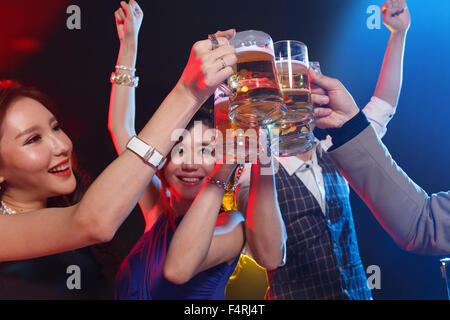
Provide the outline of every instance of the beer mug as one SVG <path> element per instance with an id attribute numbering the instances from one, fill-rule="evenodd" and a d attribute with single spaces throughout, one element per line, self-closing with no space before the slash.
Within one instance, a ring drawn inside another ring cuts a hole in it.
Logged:
<path id="1" fill-rule="evenodd" d="M 297 154 L 303 153 L 311 149 L 315 143 L 315 139 L 312 133 L 309 121 L 301 121 L 297 122 L 289 120 L 281 120 L 267 127 L 270 140 L 272 153 L 277 156 L 284 157 L 293 156 Z"/>
<path id="2" fill-rule="evenodd" d="M 304 44 L 298 41 L 287 41 L 276 42 L 275 47 L 276 63 L 280 86 L 287 111 L 284 117 L 275 123 L 268 126 L 268 129 L 271 141 L 271 149 L 274 154 L 282 157 L 293 156 L 297 154 L 303 153 L 311 149 L 315 143 L 315 139 L 312 132 L 311 123 L 314 119 L 313 114 L 313 108 L 311 100 L 311 92 L 308 69 L 309 63 L 307 48 Z"/>
<path id="3" fill-rule="evenodd" d="M 313 118 L 313 107 L 311 101 L 311 91 L 309 75 L 309 62 L 307 46 L 301 42 L 289 40 L 275 42 L 274 47 L 276 64 L 281 90 L 287 110 L 286 114 L 283 119 L 297 122 L 304 121 L 311 121 Z"/>
<path id="4" fill-rule="evenodd" d="M 441 267 L 442 275 L 445 281 L 447 292 L 449 300 L 450 300 L 450 258 L 444 258 L 440 260 L 441 264 Z"/>
<path id="5" fill-rule="evenodd" d="M 258 154 L 258 128 L 242 128 L 232 122 L 229 117 L 229 110 L 230 104 L 228 92 L 220 86 L 215 90 L 214 103 L 214 119 L 216 132 L 215 139 L 215 155 L 217 163 L 225 163 L 229 164 L 236 163 L 252 163 Z"/>
<path id="6" fill-rule="evenodd" d="M 231 89 L 230 100 L 229 116 L 233 123 L 242 127 L 252 127 L 265 126 L 278 120 L 284 116 L 286 110 L 281 93 L 276 70 L 274 57 L 273 42 L 270 36 L 262 31 L 248 30 L 249 31 L 238 32 L 230 42 L 236 49 L 237 62 L 234 66 L 234 75 L 228 79 L 228 85 Z"/>

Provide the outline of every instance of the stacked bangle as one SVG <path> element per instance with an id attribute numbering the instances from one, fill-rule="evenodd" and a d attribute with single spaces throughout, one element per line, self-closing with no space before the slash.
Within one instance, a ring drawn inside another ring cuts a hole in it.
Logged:
<path id="1" fill-rule="evenodd" d="M 115 84 L 120 85 L 132 87 L 137 87 L 139 82 L 139 77 L 135 76 L 132 76 L 128 74 L 118 73 L 113 72 L 111 75 L 110 81 Z"/>
<path id="2" fill-rule="evenodd" d="M 132 87 L 137 87 L 139 82 L 139 77 L 135 76 L 134 77 L 135 68 L 128 67 L 123 65 L 116 65 L 115 67 L 117 71 L 112 73 L 110 78 L 110 82 L 119 85 L 127 86 Z M 120 70 L 126 70 L 131 72 L 133 74 L 121 73 Z"/>

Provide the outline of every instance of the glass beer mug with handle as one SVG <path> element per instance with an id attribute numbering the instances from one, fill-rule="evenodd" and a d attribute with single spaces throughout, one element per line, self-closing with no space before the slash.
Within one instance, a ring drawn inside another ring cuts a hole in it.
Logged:
<path id="1" fill-rule="evenodd" d="M 276 63 L 281 90 L 287 110 L 284 120 L 301 121 L 311 121 L 313 118 L 313 109 L 311 101 L 311 90 L 309 76 L 309 62 L 307 46 L 301 42 L 289 40 L 275 42 L 274 46 Z"/>
<path id="2" fill-rule="evenodd" d="M 285 116 L 280 120 L 268 127 L 269 134 L 271 139 L 271 148 L 273 153 L 282 157 L 293 156 L 297 154 L 303 153 L 311 149 L 315 143 L 315 139 L 312 133 L 311 123 L 314 119 L 313 114 L 313 108 L 311 100 L 311 92 L 308 69 L 309 65 L 308 53 L 306 45 L 298 41 L 292 41 L 288 40 L 276 42 L 274 46 L 275 50 L 276 64 L 282 94 L 287 110 Z"/>
<path id="3" fill-rule="evenodd" d="M 312 133 L 312 130 L 309 122 L 301 122 L 303 121 L 295 122 L 290 120 L 284 121 L 282 120 L 267 127 L 267 128 L 270 139 L 272 153 L 276 156 L 285 157 L 294 156 L 305 152 L 311 149 L 315 143 L 315 139 Z"/>
<path id="4" fill-rule="evenodd" d="M 234 66 L 234 75 L 229 78 L 228 85 L 231 89 L 229 115 L 230 119 L 236 124 L 242 127 L 252 127 L 265 126 L 278 120 L 284 116 L 286 110 L 281 93 L 276 70 L 274 57 L 273 42 L 270 36 L 262 31 L 248 30 L 249 31 L 238 32 L 230 42 L 236 49 L 237 62 Z"/>

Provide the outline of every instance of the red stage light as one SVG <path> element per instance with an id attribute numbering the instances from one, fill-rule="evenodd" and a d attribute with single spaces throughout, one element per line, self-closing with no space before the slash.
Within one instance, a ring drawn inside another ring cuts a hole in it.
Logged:
<path id="1" fill-rule="evenodd" d="M 23 0 L 21 1 L 2 1 L 0 4 L 0 11 L 2 15 L 2 19 L 0 19 L 0 42 L 1 46 L 0 55 L 0 73 L 7 70 L 11 71 L 15 68 L 29 56 L 36 53 L 45 45 L 45 41 L 54 30 L 57 25 L 67 18 L 66 9 L 69 4 L 69 0 L 48 0 L 44 2 L 32 0 Z"/>

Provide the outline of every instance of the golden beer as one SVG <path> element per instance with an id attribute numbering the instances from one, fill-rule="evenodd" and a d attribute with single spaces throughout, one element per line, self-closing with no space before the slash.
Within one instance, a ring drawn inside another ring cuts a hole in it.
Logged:
<path id="1" fill-rule="evenodd" d="M 309 64 L 308 51 L 306 45 L 299 41 L 285 40 L 274 43 L 274 50 L 276 58 L 276 64 L 282 96 L 287 109 L 285 116 L 279 121 L 270 126 L 271 148 L 273 153 L 286 157 L 295 155 L 307 151 L 314 145 L 315 141 L 310 125 L 313 119 L 313 108 L 311 98 L 311 91 L 309 73 Z"/>
<path id="2" fill-rule="evenodd" d="M 270 124 L 282 118 L 285 114 L 285 110 L 278 80 L 274 61 L 274 57 L 270 50 L 255 46 L 250 46 L 237 49 L 237 63 L 234 67 L 235 74 L 229 79 L 228 84 L 232 91 L 230 98 L 230 117 L 234 123 L 238 124 L 243 127 L 253 127 Z"/>
<path id="3" fill-rule="evenodd" d="M 302 62 L 294 60 L 288 61 L 283 60 L 277 61 L 277 65 L 279 81 L 285 105 L 287 109 L 287 113 L 284 120 L 307 121 L 312 119 L 313 109 L 311 101 L 311 92 L 309 75 L 307 66 Z"/>
<path id="4" fill-rule="evenodd" d="M 216 93 L 214 108 L 215 125 L 216 133 L 216 139 L 215 147 L 216 161 L 219 163 L 250 163 L 257 157 L 258 137 L 256 128 L 242 128 L 231 122 L 228 115 L 230 106 L 228 97 L 220 94 L 219 88 Z"/>
<path id="5" fill-rule="evenodd" d="M 283 157 L 292 156 L 306 151 L 312 148 L 314 144 L 314 137 L 312 136 L 311 129 L 308 123 L 303 122 L 281 121 L 269 126 L 270 132 L 270 137 L 272 145 L 271 149 L 275 155 Z"/>

